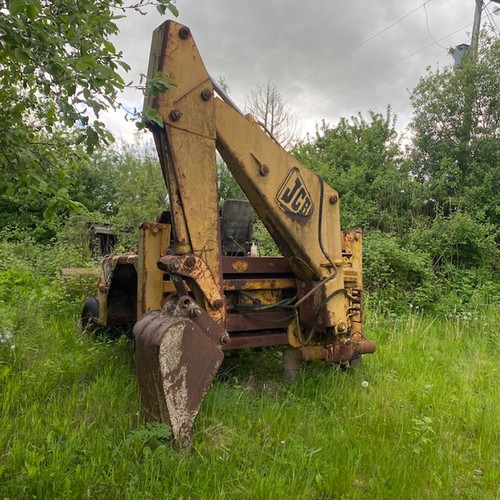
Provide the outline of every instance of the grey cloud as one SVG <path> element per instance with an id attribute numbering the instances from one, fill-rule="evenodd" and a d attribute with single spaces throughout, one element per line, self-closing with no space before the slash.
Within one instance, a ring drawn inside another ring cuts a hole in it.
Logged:
<path id="1" fill-rule="evenodd" d="M 318 72 L 318 70 L 409 12 L 423 4 L 424 0 L 369 2 L 365 0 L 342 2 L 311 0 L 306 3 L 287 0 L 178 0 L 177 4 L 180 14 L 178 21 L 190 27 L 209 72 L 215 77 L 223 76 L 229 85 L 233 99 L 242 106 L 249 91 L 259 83 L 272 79 L 284 93 L 284 99 L 299 113 L 299 118 L 310 125 L 323 119 L 334 123 L 340 116 L 349 116 L 372 109 L 382 113 L 388 103 L 406 122 L 410 115 L 408 92 L 425 72 L 427 66 L 452 64 L 452 60 L 445 48 L 435 45 L 383 71 L 385 67 L 433 43 L 428 31 L 436 41 L 472 21 L 474 5 L 471 0 L 432 0 L 426 3 L 427 17 L 423 7 L 368 43 Z M 116 42 L 133 68 L 133 77 L 146 72 L 152 30 L 165 20 L 152 9 L 147 16 L 131 15 L 120 24 L 121 33 Z M 446 48 L 468 40 L 469 27 L 439 43 Z M 129 91 L 124 98 L 129 106 L 141 107 L 142 99 L 138 92 Z M 301 85 L 295 84 L 307 78 Z"/>

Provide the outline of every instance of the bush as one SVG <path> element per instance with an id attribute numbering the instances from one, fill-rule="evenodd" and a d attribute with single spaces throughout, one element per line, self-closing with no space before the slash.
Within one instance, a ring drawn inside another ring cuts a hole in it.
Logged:
<path id="1" fill-rule="evenodd" d="M 467 311 L 500 300 L 500 283 L 498 279 L 498 251 L 495 245 L 493 229 L 490 225 L 479 222 L 467 214 L 457 213 L 449 217 L 436 219 L 430 224 L 417 226 L 410 235 L 409 241 L 390 235 L 379 232 L 369 232 L 365 238 L 364 257 L 364 281 L 369 301 L 377 308 L 395 311 L 399 311 L 411 305 L 444 313 Z"/>
<path id="2" fill-rule="evenodd" d="M 265 256 L 277 256 L 282 255 L 278 247 L 262 222 L 258 217 L 254 217 L 253 228 L 253 237 L 257 244 L 259 249 L 260 255 Z"/>
<path id="3" fill-rule="evenodd" d="M 450 264 L 441 267 L 438 277 L 439 281 L 439 300 L 435 307 L 436 311 L 442 313 L 446 316 L 450 316 L 463 313 L 469 311 L 480 310 L 491 305 L 498 305 L 500 302 L 500 280 L 498 275 L 493 274 L 487 269 L 482 268 L 468 269 L 458 269 Z"/>
<path id="4" fill-rule="evenodd" d="M 493 268 L 497 266 L 499 253 L 495 243 L 495 227 L 491 224 L 479 221 L 467 213 L 457 212 L 445 217 L 439 216 L 429 223 L 420 222 L 410 235 L 411 242 L 414 247 L 429 254 L 434 268 L 437 271 L 446 266 L 451 265 L 457 268 L 476 268 L 480 267 Z"/>
<path id="5" fill-rule="evenodd" d="M 411 304 L 421 307 L 427 307 L 436 300 L 435 291 L 435 279 L 433 274 L 429 257 L 425 252 L 413 249 L 395 236 L 377 231 L 366 234 L 364 248 L 364 286 L 372 303 L 384 309 L 395 310 L 406 308 Z"/>
<path id="6" fill-rule="evenodd" d="M 0 302 L 6 302 L 18 300 L 19 296 L 28 296 L 34 284 L 34 278 L 31 272 L 15 269 L 0 270 Z"/>
<path id="7" fill-rule="evenodd" d="M 44 218 L 43 214 L 47 204 L 45 200 L 39 198 L 31 199 L 26 199 L 21 196 L 11 196 L 4 194 L 0 196 L 0 227 L 4 228 L 2 235 L 10 241 L 22 241 L 29 234 L 31 238 L 40 243 L 48 243 L 55 235 L 58 229 L 59 223 L 55 218 L 50 220 Z"/>
<path id="8" fill-rule="evenodd" d="M 68 312 L 72 314 L 79 311 L 86 296 L 95 290 L 95 277 L 73 278 L 64 282 L 58 273 L 61 267 L 81 267 L 88 264 L 75 249 L 59 241 L 44 245 L 38 244 L 30 237 L 25 235 L 24 240 L 13 242 L 3 238 L 0 243 L 0 250 L 2 257 L 0 264 L 0 306 L 13 308 L 19 310 L 31 303 L 52 313 L 57 312 Z"/>

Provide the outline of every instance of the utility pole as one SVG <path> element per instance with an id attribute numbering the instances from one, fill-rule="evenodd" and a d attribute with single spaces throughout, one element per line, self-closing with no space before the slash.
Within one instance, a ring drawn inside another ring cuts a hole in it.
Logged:
<path id="1" fill-rule="evenodd" d="M 473 24 L 473 28 L 470 45 L 463 43 L 451 49 L 451 53 L 457 67 L 460 67 L 463 61 L 464 56 L 469 56 L 474 62 L 477 61 L 481 23 L 481 17 L 484 6 L 483 0 L 475 0 L 475 8 Z M 500 4 L 500 0 L 490 0 L 490 3 Z"/>
<path id="2" fill-rule="evenodd" d="M 473 28 L 471 39 L 471 54 L 474 60 L 478 59 L 477 58 L 479 39 L 481 21 L 481 17 L 483 6 L 483 0 L 475 0 L 476 6 L 474 15 Z"/>
<path id="3" fill-rule="evenodd" d="M 461 146 L 460 146 L 464 153 L 462 158 L 466 159 L 470 153 L 467 149 L 471 138 L 474 122 L 474 104 L 477 93 L 475 83 L 471 83 L 470 86 L 464 88 L 465 103 L 464 104 L 464 114 Z M 484 5 L 482 0 L 475 0 L 476 6 L 474 15 L 473 28 L 471 39 L 471 43 L 469 55 L 473 65 L 477 64 L 478 55 L 479 39 L 481 23 L 481 16 Z M 500 3 L 500 0 L 491 0 L 491 2 Z"/>
<path id="4" fill-rule="evenodd" d="M 481 18 L 482 12 L 484 5 L 483 0 L 475 0 L 476 6 L 474 15 L 473 28 L 471 39 L 471 55 L 474 60 L 477 60 L 481 22 Z M 500 4 L 500 0 L 491 0 L 492 3 Z"/>

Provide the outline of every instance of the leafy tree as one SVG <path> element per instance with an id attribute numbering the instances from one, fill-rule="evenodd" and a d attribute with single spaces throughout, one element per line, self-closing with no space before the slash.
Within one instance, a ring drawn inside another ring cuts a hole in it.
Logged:
<path id="1" fill-rule="evenodd" d="M 478 221 L 473 215 L 458 211 L 448 216 L 439 215 L 430 222 L 425 219 L 420 219 L 410 233 L 409 237 L 412 246 L 427 253 L 431 259 L 434 271 L 439 272 L 443 267 L 450 265 L 456 268 L 494 268 L 498 257 L 498 251 L 496 247 L 494 238 L 496 229 L 494 225 Z"/>
<path id="2" fill-rule="evenodd" d="M 500 40 L 484 37 L 477 59 L 467 58 L 460 67 L 448 67 L 428 72 L 411 93 L 411 100 L 414 110 L 414 116 L 411 126 L 413 141 L 413 150 L 411 156 L 411 172 L 424 188 L 422 192 L 422 212 L 433 218 L 439 215 L 447 216 L 457 211 L 465 211 L 479 219 L 499 225 L 500 219 L 500 147 Z"/>
<path id="3" fill-rule="evenodd" d="M 112 161 L 109 165 L 110 172 L 114 177 L 114 199 L 108 201 L 112 206 L 114 214 L 110 219 L 113 229 L 117 231 L 119 241 L 125 250 L 135 250 L 137 243 L 137 229 L 140 223 L 152 221 L 164 210 L 168 207 L 167 193 L 158 157 L 151 141 L 137 141 L 131 145 L 124 144 L 115 150 L 114 155 L 110 155 L 107 161 Z"/>
<path id="4" fill-rule="evenodd" d="M 238 184 L 234 178 L 226 165 L 222 160 L 218 160 L 217 165 L 217 178 L 219 199 L 221 203 L 229 199 L 238 199 L 242 200 L 247 198 Z"/>
<path id="5" fill-rule="evenodd" d="M 400 231 L 409 225 L 408 214 L 411 186 L 407 173 L 402 168 L 400 158 L 400 149 L 395 128 L 395 117 L 389 108 L 385 116 L 369 111 L 369 120 L 360 115 L 346 119 L 342 118 L 336 126 L 332 127 L 323 122 L 317 129 L 315 138 L 295 148 L 294 153 L 298 159 L 323 176 L 326 182 L 338 191 L 341 199 L 341 214 L 343 226 L 379 229 L 386 231 Z"/>
<path id="6" fill-rule="evenodd" d="M 131 145 L 123 142 L 97 150 L 87 162 L 83 163 L 73 179 L 74 189 L 70 191 L 70 196 L 85 208 L 79 213 L 70 215 L 61 234 L 70 245 L 88 248 L 89 226 L 94 223 L 108 223 L 117 234 L 121 250 L 127 251 L 136 249 L 137 241 L 136 230 L 140 223 L 154 220 L 158 214 L 167 208 L 166 190 L 157 154 L 151 140 L 145 139 L 141 133 Z"/>
<path id="7" fill-rule="evenodd" d="M 0 192 L 32 196 L 41 193 L 52 197 L 45 213 L 49 215 L 61 206 L 70 203 L 68 189 L 68 173 L 77 169 L 84 151 L 74 146 L 81 143 L 89 152 L 100 142 L 106 144 L 113 139 L 98 117 L 103 110 L 119 106 L 116 98 L 125 85 L 119 71 L 130 69 L 109 39 L 119 31 L 116 22 L 127 9 L 139 10 L 147 5 L 155 5 L 162 14 L 168 9 L 175 14 L 174 0 L 138 0 L 133 4 L 127 4 L 122 0 L 107 0 L 96 2 L 92 0 L 5 0 L 0 2 Z"/>
<path id="8" fill-rule="evenodd" d="M 388 309 L 402 307 L 406 308 L 408 303 L 428 307 L 430 303 L 436 299 L 435 281 L 429 256 L 425 251 L 413 248 L 394 235 L 385 233 L 376 230 L 370 232 L 366 237 L 363 248 L 364 271 L 363 278 L 364 285 L 370 295 L 370 299 L 373 303 Z"/>
<path id="9" fill-rule="evenodd" d="M 44 217 L 44 213 L 47 208 L 47 202 L 39 199 L 22 196 L 18 194 L 9 195 L 5 194 L 0 196 L 0 228 L 4 230 L 3 237 L 11 241 L 22 241 L 28 236 L 38 243 L 48 243 L 56 236 L 58 229 L 58 221 L 53 218 L 50 220 Z"/>
<path id="10" fill-rule="evenodd" d="M 100 147 L 84 160 L 80 164 L 78 170 L 71 175 L 71 187 L 69 191 L 70 197 L 85 207 L 85 211 L 101 213 L 101 217 L 110 217 L 117 213 L 119 208 L 118 203 L 118 194 L 119 187 L 118 183 L 119 177 L 118 172 L 118 168 L 121 163 L 120 152 L 124 152 L 131 149 L 120 141 L 118 144 L 105 147 Z"/>

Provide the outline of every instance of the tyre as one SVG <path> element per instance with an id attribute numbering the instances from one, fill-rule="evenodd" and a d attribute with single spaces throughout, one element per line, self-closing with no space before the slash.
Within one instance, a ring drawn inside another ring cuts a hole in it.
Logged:
<path id="1" fill-rule="evenodd" d="M 84 333 L 92 333 L 97 329 L 98 325 L 97 321 L 99 317 L 99 300 L 95 297 L 89 297 L 84 303 L 82 311 L 81 320 L 81 326 Z"/>

